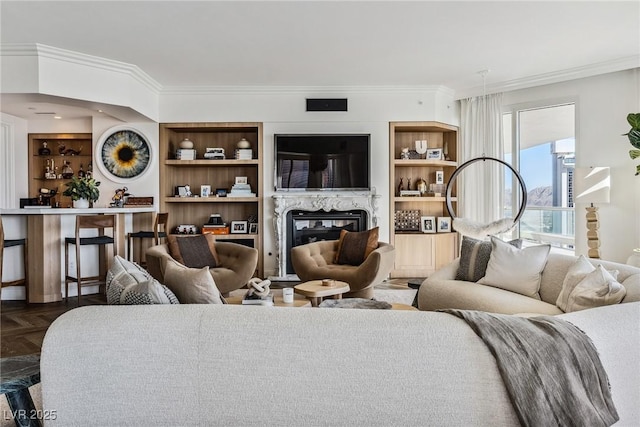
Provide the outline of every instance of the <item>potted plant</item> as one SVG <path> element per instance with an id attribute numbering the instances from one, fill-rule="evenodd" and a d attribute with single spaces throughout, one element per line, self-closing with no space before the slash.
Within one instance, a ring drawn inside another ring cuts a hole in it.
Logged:
<path id="1" fill-rule="evenodd" d="M 92 203 L 98 200 L 99 196 L 99 188 L 100 182 L 96 181 L 93 177 L 85 177 L 79 178 L 75 176 L 65 184 L 68 187 L 64 190 L 63 195 L 72 198 L 74 208 L 88 208 L 90 202 Z"/>
<path id="2" fill-rule="evenodd" d="M 624 135 L 628 137 L 630 143 L 636 149 L 632 149 L 628 152 L 632 160 L 640 157 L 640 113 L 630 113 L 627 117 L 627 121 L 632 127 L 630 131 Z M 640 175 L 640 165 L 636 165 L 636 176 Z"/>

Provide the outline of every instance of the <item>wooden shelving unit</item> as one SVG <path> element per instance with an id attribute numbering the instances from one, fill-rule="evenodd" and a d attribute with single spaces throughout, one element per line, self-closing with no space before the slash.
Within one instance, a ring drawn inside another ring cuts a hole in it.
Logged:
<path id="1" fill-rule="evenodd" d="M 168 231 L 173 233 L 178 225 L 194 225 L 199 228 L 207 222 L 211 214 L 220 214 L 224 222 L 230 225 L 232 221 L 246 221 L 252 217 L 258 224 L 258 234 L 239 234 L 215 235 L 217 239 L 251 241 L 260 252 L 256 275 L 263 277 L 263 261 L 262 250 L 263 234 L 261 228 L 263 221 L 263 183 L 262 158 L 263 136 L 262 123 L 226 123 L 160 123 L 160 210 L 169 213 Z M 256 197 L 215 197 L 216 189 L 221 188 L 229 191 L 235 182 L 235 177 L 247 177 L 247 181 Z M 176 160 L 175 154 L 180 142 L 187 138 L 192 141 L 197 154 L 196 160 Z M 253 159 L 243 160 L 234 160 L 236 145 L 243 137 L 250 142 L 253 153 Z M 192 193 L 199 196 L 201 185 L 210 185 L 212 196 L 208 197 L 175 197 L 176 187 L 189 185 Z M 207 148 L 225 148 L 226 160 L 211 160 L 202 158 Z"/>
<path id="2" fill-rule="evenodd" d="M 28 135 L 29 179 L 29 197 L 33 198 L 38 197 L 41 188 L 56 190 L 55 200 L 59 202 L 61 207 L 69 207 L 73 204 L 69 197 L 62 196 L 62 192 L 66 189 L 65 183 L 71 180 L 62 178 L 50 179 L 45 179 L 45 171 L 48 161 L 55 169 L 57 174 L 61 174 L 64 166 L 64 161 L 68 162 L 76 177 L 81 167 L 86 172 L 93 159 L 92 154 L 92 133 L 34 133 Z M 39 150 L 43 147 L 46 141 L 50 154 L 46 155 L 39 154 Z M 79 154 L 70 154 L 72 150 Z M 68 154 L 61 154 L 66 150 Z"/>
<path id="3" fill-rule="evenodd" d="M 390 145 L 390 220 L 394 221 L 396 211 L 420 211 L 421 216 L 444 217 L 448 216 L 444 191 L 439 195 L 403 196 L 398 195 L 398 188 L 401 177 L 406 190 L 407 180 L 411 179 L 411 190 L 415 190 L 415 184 L 418 179 L 426 180 L 427 185 L 435 183 L 437 170 L 444 172 L 444 183 L 446 184 L 458 165 L 457 159 L 458 137 L 457 127 L 437 122 L 390 122 Z M 426 277 L 439 268 L 452 261 L 458 254 L 458 234 L 454 232 L 442 233 L 423 233 L 419 231 L 407 231 L 397 230 L 392 224 L 390 236 L 390 241 L 396 248 L 395 266 L 391 273 L 392 278 L 409 278 Z M 400 159 L 403 148 L 415 151 L 415 141 L 426 140 L 429 149 L 439 148 L 443 150 L 446 144 L 449 160 L 428 160 L 424 158 L 416 159 Z M 456 206 L 456 188 L 452 192 L 452 203 Z"/>

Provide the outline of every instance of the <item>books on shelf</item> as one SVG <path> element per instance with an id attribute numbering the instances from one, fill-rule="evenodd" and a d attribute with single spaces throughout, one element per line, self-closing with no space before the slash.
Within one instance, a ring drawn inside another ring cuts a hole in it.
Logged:
<path id="1" fill-rule="evenodd" d="M 179 149 L 177 150 L 176 151 L 176 159 L 181 160 L 196 160 L 196 150 L 194 149 Z"/>
<path id="2" fill-rule="evenodd" d="M 229 234 L 229 228 L 226 224 L 220 225 L 214 225 L 206 224 L 201 227 L 202 234 L 216 234 L 218 235 Z"/>
<path id="3" fill-rule="evenodd" d="M 253 150 L 251 149 L 236 149 L 235 152 L 235 158 L 238 160 L 251 160 L 253 157 Z"/>
<path id="4" fill-rule="evenodd" d="M 256 295 L 246 296 L 246 294 L 241 303 L 244 305 L 255 305 L 272 306 L 274 305 L 273 298 L 273 294 L 269 293 L 266 297 L 260 297 Z"/>
<path id="5" fill-rule="evenodd" d="M 227 193 L 227 197 L 255 197 L 256 193 L 252 193 L 250 184 L 234 184 L 231 189 L 230 193 Z"/>

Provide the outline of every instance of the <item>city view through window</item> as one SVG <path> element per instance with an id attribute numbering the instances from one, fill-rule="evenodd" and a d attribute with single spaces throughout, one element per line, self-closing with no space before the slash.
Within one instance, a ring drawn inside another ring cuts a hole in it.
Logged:
<path id="1" fill-rule="evenodd" d="M 505 149 L 505 160 L 514 166 L 524 179 L 527 189 L 527 206 L 515 233 L 527 241 L 552 244 L 557 247 L 573 250 L 575 241 L 575 215 L 573 201 L 573 175 L 575 163 L 575 108 L 574 103 L 540 108 L 517 110 L 505 113 L 503 117 Z M 520 204 L 519 186 L 510 172 L 505 174 L 505 184 L 504 201 L 505 216 L 511 216 Z"/>

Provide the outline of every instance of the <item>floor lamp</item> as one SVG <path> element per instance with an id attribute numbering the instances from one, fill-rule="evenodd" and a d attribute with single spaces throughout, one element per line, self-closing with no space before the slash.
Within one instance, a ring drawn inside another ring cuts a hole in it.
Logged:
<path id="1" fill-rule="evenodd" d="M 576 168 L 574 172 L 574 179 L 575 201 L 581 203 L 587 203 L 590 205 L 586 207 L 586 218 L 588 253 L 588 258 L 600 258 L 599 222 L 598 207 L 593 204 L 600 204 L 609 203 L 610 199 L 610 167 L 590 167 L 588 168 Z"/>

